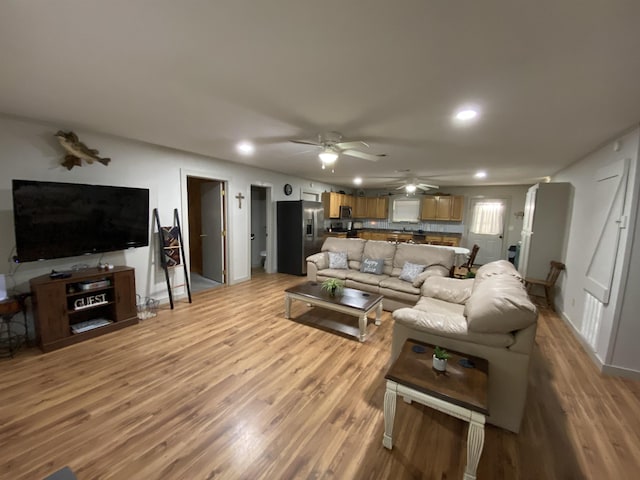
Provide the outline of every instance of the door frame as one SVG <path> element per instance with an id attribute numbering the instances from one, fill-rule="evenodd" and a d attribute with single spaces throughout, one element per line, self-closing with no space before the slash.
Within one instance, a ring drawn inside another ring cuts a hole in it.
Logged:
<path id="1" fill-rule="evenodd" d="M 265 273 L 274 273 L 274 254 L 275 250 L 274 235 L 274 230 L 273 226 L 275 217 L 274 212 L 275 204 L 273 201 L 273 184 L 260 181 L 252 181 L 249 186 L 249 197 L 248 205 L 252 206 L 251 191 L 251 187 L 265 188 L 265 194 L 266 231 L 267 239 L 266 243 L 267 257 L 265 261 Z M 247 217 L 247 230 L 249 237 L 246 246 L 247 249 L 246 258 L 251 258 L 251 243 L 250 236 L 251 230 L 252 210 Z M 251 278 L 251 265 L 249 261 L 249 278 Z"/>
<path id="2" fill-rule="evenodd" d="M 222 175 L 216 175 L 206 172 L 181 168 L 180 170 L 181 200 L 181 216 L 183 241 L 185 246 L 184 250 L 187 265 L 190 265 L 189 235 L 189 211 L 188 198 L 187 177 L 193 177 L 220 182 L 225 192 L 222 199 L 223 213 L 222 223 L 226 231 L 226 235 L 223 239 L 223 269 L 226 273 L 224 275 L 224 284 L 230 284 L 230 274 L 231 268 L 230 261 L 233 242 L 231 237 L 230 218 L 228 214 L 228 200 L 227 195 L 229 184 L 229 178 Z M 189 267 L 189 275 L 191 281 L 191 270 Z"/>

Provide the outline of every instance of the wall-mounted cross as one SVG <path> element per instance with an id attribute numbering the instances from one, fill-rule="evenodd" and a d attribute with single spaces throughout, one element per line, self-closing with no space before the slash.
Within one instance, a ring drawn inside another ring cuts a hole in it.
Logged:
<path id="1" fill-rule="evenodd" d="M 235 196 L 236 200 L 237 198 L 239 202 L 239 209 L 243 208 L 242 207 L 242 201 L 245 197 L 240 193 L 237 193 L 239 194 Z"/>

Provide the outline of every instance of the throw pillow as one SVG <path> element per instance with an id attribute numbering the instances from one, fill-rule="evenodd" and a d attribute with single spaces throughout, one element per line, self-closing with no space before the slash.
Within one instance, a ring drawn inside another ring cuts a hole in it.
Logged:
<path id="1" fill-rule="evenodd" d="M 328 252 L 329 258 L 329 269 L 348 269 L 348 261 L 347 252 Z"/>
<path id="2" fill-rule="evenodd" d="M 362 263 L 360 271 L 364 273 L 370 273 L 378 275 L 382 274 L 384 266 L 384 259 L 375 259 L 365 258 Z"/>
<path id="3" fill-rule="evenodd" d="M 414 264 L 406 261 L 398 278 L 401 280 L 407 281 L 412 283 L 417 277 L 421 273 L 423 272 L 426 266 L 422 265 Z"/>

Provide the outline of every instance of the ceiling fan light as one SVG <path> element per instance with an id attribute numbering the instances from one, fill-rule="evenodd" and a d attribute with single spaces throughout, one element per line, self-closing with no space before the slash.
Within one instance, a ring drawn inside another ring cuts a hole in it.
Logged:
<path id="1" fill-rule="evenodd" d="M 332 164 L 337 160 L 338 156 L 338 154 L 334 151 L 330 149 L 324 149 L 319 155 L 319 157 L 321 161 L 324 165 L 328 165 Z"/>
<path id="2" fill-rule="evenodd" d="M 416 185 L 412 184 L 407 184 L 405 187 L 406 192 L 409 193 L 415 193 L 416 189 L 417 189 Z"/>

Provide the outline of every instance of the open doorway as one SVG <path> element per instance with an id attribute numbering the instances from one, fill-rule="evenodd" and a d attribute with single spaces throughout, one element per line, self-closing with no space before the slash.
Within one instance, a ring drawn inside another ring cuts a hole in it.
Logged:
<path id="1" fill-rule="evenodd" d="M 189 176 L 187 176 L 187 184 L 189 230 L 189 240 L 191 283 L 192 291 L 196 292 L 209 289 L 226 283 L 226 210 L 224 198 L 225 182 L 218 180 Z"/>
<path id="2" fill-rule="evenodd" d="M 269 214 L 270 196 L 271 192 L 270 187 L 252 185 L 250 202 L 251 210 L 251 242 L 250 255 L 251 275 L 267 272 L 269 272 L 271 261 L 269 235 Z"/>

